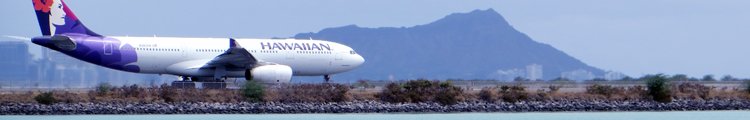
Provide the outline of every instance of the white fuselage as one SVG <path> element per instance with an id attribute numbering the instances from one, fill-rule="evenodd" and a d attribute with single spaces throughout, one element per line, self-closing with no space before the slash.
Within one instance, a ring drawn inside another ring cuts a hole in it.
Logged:
<path id="1" fill-rule="evenodd" d="M 291 67 L 295 76 L 313 76 L 334 74 L 347 71 L 355 68 L 364 62 L 364 59 L 349 47 L 335 42 L 316 40 L 269 39 L 235 39 L 239 45 L 243 47 L 260 62 L 265 62 L 284 65 Z M 134 64 L 140 67 L 140 73 L 165 74 L 170 74 L 182 76 L 204 77 L 211 76 L 215 73 L 213 69 L 198 69 L 230 48 L 230 43 L 228 38 L 187 38 L 165 37 L 111 37 L 119 40 L 123 43 L 132 45 L 137 53 L 137 60 Z M 244 70 L 232 70 L 228 69 L 226 77 L 240 77 L 244 76 Z M 283 50 L 273 44 L 285 44 L 283 43 L 303 45 L 302 47 L 282 46 Z M 322 44 L 316 48 L 310 46 L 310 44 Z M 122 49 L 122 45 L 113 47 Z"/>

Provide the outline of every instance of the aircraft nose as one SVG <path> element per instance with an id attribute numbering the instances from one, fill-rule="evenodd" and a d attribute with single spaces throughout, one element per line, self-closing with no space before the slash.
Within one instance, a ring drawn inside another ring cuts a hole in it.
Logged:
<path id="1" fill-rule="evenodd" d="M 365 59 L 360 55 L 355 55 L 354 62 L 355 66 L 359 66 L 365 62 Z"/>

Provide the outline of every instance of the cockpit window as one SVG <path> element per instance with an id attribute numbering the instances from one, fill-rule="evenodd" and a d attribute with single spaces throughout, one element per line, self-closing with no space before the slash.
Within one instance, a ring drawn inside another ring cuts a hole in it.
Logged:
<path id="1" fill-rule="evenodd" d="M 350 54 L 358 54 L 356 52 L 352 50 L 351 52 L 350 50 Z"/>

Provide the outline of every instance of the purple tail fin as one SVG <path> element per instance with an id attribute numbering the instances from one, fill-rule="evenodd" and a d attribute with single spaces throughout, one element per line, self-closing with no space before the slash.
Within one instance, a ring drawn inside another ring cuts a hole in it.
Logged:
<path id="1" fill-rule="evenodd" d="M 60 34 L 80 34 L 92 36 L 102 36 L 85 27 L 82 22 L 78 19 L 66 4 L 61 0 L 32 0 L 33 4 L 41 31 L 43 36 L 48 36 Z"/>

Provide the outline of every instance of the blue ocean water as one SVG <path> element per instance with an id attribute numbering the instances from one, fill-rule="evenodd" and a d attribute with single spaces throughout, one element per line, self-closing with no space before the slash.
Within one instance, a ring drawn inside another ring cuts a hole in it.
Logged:
<path id="1" fill-rule="evenodd" d="M 292 114 L 201 114 L 179 115 L 40 115 L 18 116 L 14 115 L 8 116 L 0 116 L 0 120 L 145 120 L 149 119 L 164 120 L 259 120 L 324 120 L 600 120 L 604 119 L 609 120 L 750 120 L 750 111 L 678 111 L 676 112 L 539 112 L 517 113 L 451 113 L 443 114 L 439 113 L 431 114 L 408 114 L 404 113 L 390 114 Z"/>

